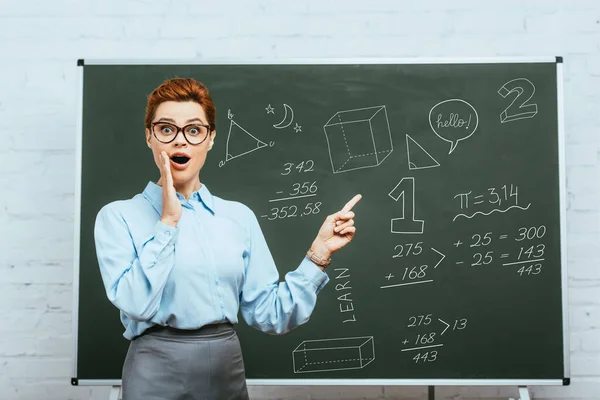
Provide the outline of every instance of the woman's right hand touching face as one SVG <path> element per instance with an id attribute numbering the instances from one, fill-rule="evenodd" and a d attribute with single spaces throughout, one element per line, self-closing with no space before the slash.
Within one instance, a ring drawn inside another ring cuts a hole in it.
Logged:
<path id="1" fill-rule="evenodd" d="M 173 226 L 176 226 L 182 214 L 182 207 L 180 201 L 177 196 L 172 177 L 170 164 L 170 160 L 166 152 L 162 151 L 160 156 L 161 158 L 161 181 L 163 182 L 162 187 L 162 214 L 161 221 L 166 224 Z"/>

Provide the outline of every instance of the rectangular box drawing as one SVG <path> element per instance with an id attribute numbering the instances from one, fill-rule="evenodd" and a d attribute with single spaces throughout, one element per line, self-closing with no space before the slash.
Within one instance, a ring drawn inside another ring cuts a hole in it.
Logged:
<path id="1" fill-rule="evenodd" d="M 330 371 L 356 369 L 362 369 L 375 359 L 373 336 L 367 337 L 360 337 L 329 339 L 303 341 L 292 353 L 293 359 L 294 373 L 300 373 Z"/>
<path id="2" fill-rule="evenodd" d="M 386 105 L 358 109 L 341 111 L 333 115 L 323 127 L 326 135 L 333 172 L 338 173 L 358 169 L 379 166 L 391 153 L 393 149 Z"/>

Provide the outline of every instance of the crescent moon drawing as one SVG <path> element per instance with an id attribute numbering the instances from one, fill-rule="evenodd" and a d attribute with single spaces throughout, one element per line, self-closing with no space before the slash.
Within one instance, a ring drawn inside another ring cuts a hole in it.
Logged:
<path id="1" fill-rule="evenodd" d="M 294 116 L 294 113 L 290 106 L 284 103 L 283 105 L 285 110 L 285 114 L 283 120 L 277 124 L 274 124 L 273 127 L 278 129 L 282 129 L 287 127 L 292 124 Z"/>

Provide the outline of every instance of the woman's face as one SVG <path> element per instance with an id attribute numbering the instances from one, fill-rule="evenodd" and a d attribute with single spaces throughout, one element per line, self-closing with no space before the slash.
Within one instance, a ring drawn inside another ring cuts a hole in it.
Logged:
<path id="1" fill-rule="evenodd" d="M 209 131 L 204 141 L 199 144 L 190 144 L 183 135 L 182 128 L 189 126 L 186 131 L 190 140 L 199 141 L 204 136 L 201 131 L 203 127 L 198 126 L 199 129 L 188 125 L 210 125 L 200 104 L 192 101 L 180 102 L 168 101 L 162 103 L 157 107 L 153 123 L 162 122 L 170 124 L 159 124 L 152 130 L 146 128 L 146 136 L 147 144 L 151 148 L 156 165 L 160 170 L 161 160 L 160 152 L 165 151 L 169 157 L 174 186 L 178 186 L 197 179 L 200 170 L 205 162 L 207 153 L 212 147 L 216 131 Z M 169 143 L 161 143 L 171 139 L 176 134 L 176 138 Z M 153 131 L 157 133 L 161 141 L 158 140 Z"/>

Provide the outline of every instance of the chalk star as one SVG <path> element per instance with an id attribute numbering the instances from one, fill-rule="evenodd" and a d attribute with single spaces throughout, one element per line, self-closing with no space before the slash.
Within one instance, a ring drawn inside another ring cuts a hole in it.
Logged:
<path id="1" fill-rule="evenodd" d="M 293 128 L 295 131 L 297 133 L 302 131 L 301 126 L 296 123 L 294 128 Z"/>
<path id="2" fill-rule="evenodd" d="M 268 107 L 265 108 L 267 112 L 267 114 L 274 114 L 274 109 L 269 103 Z"/>
<path id="3" fill-rule="evenodd" d="M 386 277 L 386 278 L 388 281 L 392 278 L 394 277 L 391 273 L 387 276 Z"/>
<path id="4" fill-rule="evenodd" d="M 459 247 L 462 243 L 463 244 L 460 240 L 458 241 L 455 243 L 454 242 L 455 247 Z"/>

